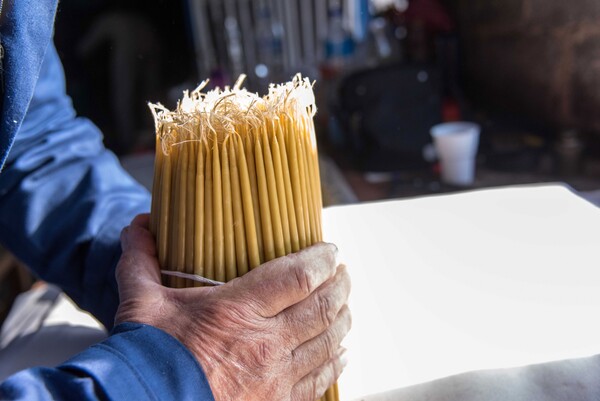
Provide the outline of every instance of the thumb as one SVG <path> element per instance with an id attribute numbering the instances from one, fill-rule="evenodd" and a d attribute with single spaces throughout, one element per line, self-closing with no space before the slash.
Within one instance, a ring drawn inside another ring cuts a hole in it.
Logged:
<path id="1" fill-rule="evenodd" d="M 259 313 L 264 317 L 272 317 L 291 306 L 303 301 L 320 286 L 334 276 L 337 271 L 337 265 L 336 260 L 337 248 L 334 244 L 318 243 L 296 253 L 272 260 L 249 272 L 243 276 L 228 283 L 224 288 L 233 292 L 238 296 L 244 296 L 259 304 Z"/>
<path id="2" fill-rule="evenodd" d="M 156 255 L 156 248 L 153 236 L 152 235 L 149 230 L 149 214 L 140 214 L 133 219 L 130 225 L 124 228 L 121 234 L 121 238 L 122 248 L 124 252 L 129 249 L 135 248 L 139 248 L 152 255 Z"/>

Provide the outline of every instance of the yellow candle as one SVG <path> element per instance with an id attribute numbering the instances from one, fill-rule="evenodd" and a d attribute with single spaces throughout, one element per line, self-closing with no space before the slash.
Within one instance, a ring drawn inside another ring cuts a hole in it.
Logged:
<path id="1" fill-rule="evenodd" d="M 308 193 L 307 195 L 308 188 L 307 181 L 303 148 L 302 143 L 299 136 L 292 139 L 291 142 L 295 143 L 297 151 L 297 158 L 299 174 L 300 192 L 300 201 L 302 205 L 301 209 L 303 214 L 304 227 L 305 231 L 305 239 L 307 246 L 312 244 L 310 214 L 308 200 Z"/>
<path id="2" fill-rule="evenodd" d="M 214 239 L 213 243 L 214 249 L 214 262 L 215 280 L 224 282 L 226 279 L 224 253 L 224 241 L 223 218 L 223 191 L 222 184 L 221 165 L 219 151 L 218 139 L 215 137 L 212 144 L 212 150 L 213 198 L 213 233 Z"/>
<path id="3" fill-rule="evenodd" d="M 254 143 L 255 157 L 255 163 L 257 179 L 257 186 L 260 205 L 260 214 L 262 222 L 264 254 L 266 260 L 270 260 L 275 259 L 276 255 L 273 237 L 273 228 L 270 210 L 267 180 L 266 176 L 264 159 L 262 149 L 259 138 L 257 136 Z"/>
<path id="4" fill-rule="evenodd" d="M 249 164 L 246 161 L 244 146 L 240 138 L 236 136 L 236 141 L 237 149 L 236 153 L 239 166 L 240 180 L 240 184 L 242 195 L 245 229 L 248 250 L 249 266 L 251 269 L 259 266 L 261 262 L 260 258 L 261 250 L 257 236 L 262 234 L 257 235 L 258 225 L 258 221 L 254 218 L 259 214 L 253 209 L 255 208 L 252 194 L 250 177 L 248 171 Z"/>
<path id="5" fill-rule="evenodd" d="M 240 175 L 238 171 L 236 153 L 237 149 L 237 136 L 228 137 L 227 143 L 227 147 L 229 158 L 229 164 L 231 180 L 231 186 L 233 213 L 233 229 L 235 237 L 235 253 L 236 259 L 235 264 L 238 276 L 245 274 L 248 270 L 248 255 L 246 241 L 246 236 L 244 228 L 244 219 L 242 193 L 240 182 Z"/>
<path id="6" fill-rule="evenodd" d="M 170 231 L 169 226 L 170 200 L 171 192 L 170 188 L 171 180 L 171 157 L 166 154 L 160 167 L 162 172 L 160 182 L 161 193 L 160 196 L 160 209 L 158 212 L 158 229 L 156 235 L 159 264 L 163 267 L 167 265 L 169 233 Z"/>
<path id="7" fill-rule="evenodd" d="M 177 223 L 175 233 L 173 237 L 174 246 L 171 251 L 175 250 L 175 265 L 171 268 L 182 271 L 185 271 L 186 245 L 186 237 L 185 239 L 186 229 L 187 201 L 187 179 L 189 155 L 188 147 L 183 144 L 177 145 L 179 155 L 178 156 L 177 171 L 175 191 L 175 196 L 176 202 L 172 204 L 175 206 L 175 214 Z M 177 287 L 186 287 L 184 279 L 176 278 Z"/>
<path id="8" fill-rule="evenodd" d="M 289 228 L 291 247 L 291 252 L 297 252 L 301 249 L 299 241 L 296 217 L 294 210 L 294 201 L 292 189 L 292 185 L 290 175 L 290 169 L 288 161 L 286 146 L 286 140 L 280 122 L 277 126 L 276 138 L 279 145 L 279 153 L 281 161 L 281 171 L 283 176 L 283 180 L 286 204 L 287 215 L 289 224 Z"/>
<path id="9" fill-rule="evenodd" d="M 271 87 L 267 96 L 260 97 L 241 88 L 241 77 L 232 88 L 218 89 L 203 93 L 205 82 L 193 92 L 186 92 L 174 112 L 159 105 L 151 105 L 156 124 L 157 140 L 150 228 L 156 239 L 159 262 L 162 268 L 194 273 L 213 280 L 228 281 L 269 260 L 302 249 L 322 239 L 321 222 L 322 201 L 313 117 L 316 109 L 310 81 L 295 77 L 292 82 Z M 320 401 L 335 401 L 339 399 L 338 386 L 332 386 Z M 195 285 L 191 281 L 176 278 L 165 281 L 174 287 Z"/>
<path id="10" fill-rule="evenodd" d="M 263 159 L 267 189 L 268 201 L 271 217 L 271 223 L 273 230 L 273 240 L 275 255 L 275 257 L 285 256 L 285 237 L 283 233 L 281 213 L 280 210 L 279 195 L 277 191 L 276 176 L 271 148 L 269 141 L 268 134 L 264 128 L 261 137 L 262 141 Z M 286 196 L 283 192 L 280 196 Z M 288 243 L 289 241 L 289 232 L 288 234 Z"/>
<path id="11" fill-rule="evenodd" d="M 215 280 L 213 233 L 213 185 L 212 162 L 212 151 L 207 146 L 205 161 L 205 192 L 204 226 L 204 273 L 206 278 Z"/>
<path id="12" fill-rule="evenodd" d="M 288 139 L 291 182 L 292 184 L 294 203 L 294 211 L 296 215 L 300 248 L 304 248 L 308 246 L 307 237 L 307 231 L 305 222 L 304 205 L 302 201 L 302 194 L 303 188 L 301 182 L 301 172 L 298 153 L 296 143 L 294 136 L 290 131 L 289 122 L 286 126 Z M 284 121 L 288 122 L 288 117 L 285 117 Z"/>
<path id="13" fill-rule="evenodd" d="M 270 147 L 272 152 L 273 167 L 275 175 L 274 179 L 276 186 L 275 192 L 279 205 L 278 205 L 280 213 L 281 225 L 285 249 L 283 255 L 288 254 L 292 252 L 290 225 L 287 207 L 286 197 L 286 193 L 283 175 L 283 165 L 280 152 L 280 147 L 276 136 L 274 134 L 271 139 Z"/>
<path id="14" fill-rule="evenodd" d="M 171 179 L 171 195 L 170 212 L 171 228 L 168 244 L 168 268 L 172 270 L 177 270 L 179 267 L 178 252 L 179 248 L 178 243 L 178 238 L 180 234 L 181 227 L 179 214 L 181 205 L 180 198 L 180 186 L 179 182 L 181 174 L 180 164 L 181 156 L 181 147 L 177 146 L 173 146 L 171 153 L 173 160 L 174 169 Z M 175 287 L 179 287 L 180 278 L 171 278 L 171 281 Z"/>
<path id="15" fill-rule="evenodd" d="M 205 161 L 206 145 L 201 142 L 197 144 L 197 153 L 196 157 L 197 165 L 195 177 L 195 210 L 196 212 L 193 219 L 195 231 L 194 238 L 194 273 L 201 276 L 205 276 L 204 267 L 204 238 L 205 226 L 204 222 L 205 206 Z"/>
<path id="16" fill-rule="evenodd" d="M 161 185 L 161 179 L 163 160 L 163 151 L 157 151 L 155 155 L 155 162 L 153 180 L 152 193 L 151 210 L 150 217 L 151 215 L 150 227 L 151 233 L 157 236 L 159 220 L 160 203 L 162 190 Z M 158 150 L 161 145 L 158 134 L 156 140 L 156 147 Z"/>
<path id="17" fill-rule="evenodd" d="M 191 141 L 187 146 L 187 159 L 186 180 L 185 184 L 186 188 L 186 207 L 185 224 L 185 260 L 184 265 L 186 273 L 194 273 L 194 263 L 195 245 L 194 241 L 195 225 L 187 220 L 191 218 L 195 218 L 195 197 L 196 193 L 195 189 L 196 169 L 196 165 L 197 143 Z"/>
<path id="18" fill-rule="evenodd" d="M 223 204 L 223 220 L 224 242 L 224 254 L 225 272 L 226 280 L 229 281 L 237 277 L 237 273 L 235 247 L 235 230 L 233 222 L 233 212 L 232 189 L 229 160 L 229 156 L 226 143 L 221 144 L 221 165 Z"/>
<path id="19" fill-rule="evenodd" d="M 243 138 L 245 143 L 245 156 L 247 163 L 247 169 L 249 178 L 249 182 L 252 196 L 254 216 L 257 234 L 258 250 L 260 261 L 262 264 L 265 260 L 263 238 L 262 221 L 261 210 L 258 193 L 258 185 L 256 168 L 254 150 L 254 135 L 247 131 L 247 135 Z"/>

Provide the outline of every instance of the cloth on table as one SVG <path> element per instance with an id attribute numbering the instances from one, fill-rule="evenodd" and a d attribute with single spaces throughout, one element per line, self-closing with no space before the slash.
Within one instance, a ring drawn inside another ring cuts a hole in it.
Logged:
<path id="1" fill-rule="evenodd" d="M 88 314 L 80 310 L 66 295 L 53 285 L 46 284 L 34 288 L 19 295 L 15 301 L 7 318 L 2 326 L 0 333 L 0 381 L 20 370 L 36 366 L 55 366 L 61 363 L 90 346 L 103 340 L 107 335 L 105 328 Z"/>

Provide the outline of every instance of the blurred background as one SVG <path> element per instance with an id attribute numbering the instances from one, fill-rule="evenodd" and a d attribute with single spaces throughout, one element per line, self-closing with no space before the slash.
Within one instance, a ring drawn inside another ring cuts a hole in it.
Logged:
<path id="1" fill-rule="evenodd" d="M 247 89 L 264 94 L 269 84 L 287 81 L 298 72 L 314 80 L 318 111 L 315 122 L 319 146 L 324 205 L 332 205 L 436 194 L 507 185 L 552 182 L 565 183 L 600 207 L 600 0 L 106 0 L 60 0 L 55 29 L 55 43 L 64 65 L 68 91 L 79 114 L 92 120 L 103 130 L 106 145 L 118 155 L 126 169 L 149 189 L 152 184 L 155 136 L 153 119 L 146 103 L 159 102 L 173 109 L 183 92 L 210 78 L 210 87 L 232 85 L 241 73 L 247 74 Z M 434 125 L 455 121 L 471 121 L 481 126 L 474 181 L 467 186 L 451 185 L 441 179 L 441 167 L 429 132 Z M 9 253 L 0 247 L 0 326 L 18 294 L 32 287 L 36 279 Z"/>
<path id="2" fill-rule="evenodd" d="M 443 182 L 429 129 L 440 122 L 473 121 L 482 127 L 476 162 L 476 176 L 471 188 L 542 182 L 565 182 L 597 205 L 600 200 L 600 1 L 590 0 L 332 0 L 60 0 L 54 39 L 64 64 L 68 90 L 80 115 L 91 118 L 104 132 L 106 145 L 117 153 L 126 168 L 145 186 L 151 187 L 154 156 L 154 126 L 147 102 L 160 102 L 173 109 L 183 90 L 195 88 L 203 79 L 210 78 L 212 87 L 232 84 L 242 72 L 247 74 L 248 89 L 263 93 L 270 82 L 288 81 L 297 71 L 315 80 L 318 111 L 316 119 L 325 205 L 444 193 L 466 189 Z M 0 248 L 0 323 L 5 317 L 15 296 L 32 285 L 34 278 L 9 254 Z"/>
<path id="3" fill-rule="evenodd" d="M 193 89 L 200 81 L 210 77 L 212 87 L 232 84 L 241 72 L 248 74 L 247 87 L 262 93 L 270 82 L 286 81 L 298 71 L 315 80 L 318 103 L 317 130 L 323 162 L 323 185 L 330 188 L 329 204 L 446 192 L 462 189 L 442 183 L 429 131 L 438 122 L 462 120 L 477 122 L 482 128 L 474 188 L 533 182 L 562 181 L 581 191 L 600 189 L 600 4 L 595 0 L 562 1 L 556 0 L 221 0 L 60 1 L 55 38 L 66 72 L 69 92 L 79 113 L 92 119 L 104 131 L 106 145 L 116 152 L 135 176 L 151 164 L 154 141 L 153 123 L 145 103 L 152 100 L 173 108 L 183 89 Z"/>

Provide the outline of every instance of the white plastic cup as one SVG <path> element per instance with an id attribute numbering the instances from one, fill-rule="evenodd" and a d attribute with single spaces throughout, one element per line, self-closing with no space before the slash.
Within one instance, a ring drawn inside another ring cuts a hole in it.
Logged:
<path id="1" fill-rule="evenodd" d="M 459 186 L 469 186 L 474 183 L 475 173 L 475 163 L 479 143 L 480 129 L 480 125 L 469 122 L 451 122 L 437 125 L 431 128 L 430 132 L 433 139 L 437 155 L 441 162 L 442 181 L 449 184 Z"/>

